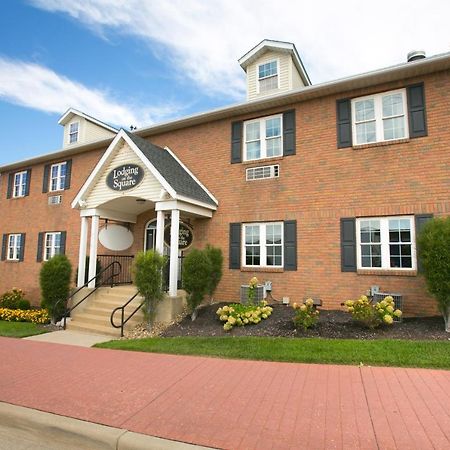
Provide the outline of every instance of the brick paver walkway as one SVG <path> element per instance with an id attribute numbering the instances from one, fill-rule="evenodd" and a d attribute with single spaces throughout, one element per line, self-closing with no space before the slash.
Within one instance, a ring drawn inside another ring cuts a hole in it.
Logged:
<path id="1" fill-rule="evenodd" d="M 259 362 L 138 353 L 99 349 L 90 349 L 0 337 L 0 401 L 165 438 L 219 448 L 236 449 L 437 449 L 450 449 L 450 371 Z"/>

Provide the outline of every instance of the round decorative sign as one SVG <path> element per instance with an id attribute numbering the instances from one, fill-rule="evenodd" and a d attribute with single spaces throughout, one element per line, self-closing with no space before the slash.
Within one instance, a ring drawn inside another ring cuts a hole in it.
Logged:
<path id="1" fill-rule="evenodd" d="M 193 232 L 192 228 L 188 225 L 180 221 L 179 228 L 179 250 L 185 250 L 191 246 L 193 241 Z M 170 223 L 165 226 L 164 237 L 165 244 L 170 247 L 170 234 L 171 236 L 170 229 L 171 226 Z"/>
<path id="2" fill-rule="evenodd" d="M 106 226 L 100 230 L 99 235 L 99 240 L 102 245 L 106 248 L 110 250 L 117 251 L 122 251 L 127 249 L 131 247 L 134 241 L 134 237 L 132 232 L 127 228 L 123 226 L 119 225 L 112 224 Z"/>
<path id="3" fill-rule="evenodd" d="M 110 171 L 106 179 L 106 183 L 109 188 L 116 191 L 123 191 L 132 189 L 138 186 L 143 179 L 144 175 L 144 170 L 141 166 L 134 164 L 124 164 L 126 165 L 119 166 Z"/>

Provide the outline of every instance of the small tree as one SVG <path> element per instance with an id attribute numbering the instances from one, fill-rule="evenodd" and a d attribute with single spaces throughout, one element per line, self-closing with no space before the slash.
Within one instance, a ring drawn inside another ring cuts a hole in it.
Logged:
<path id="1" fill-rule="evenodd" d="M 423 271 L 429 292 L 436 298 L 439 310 L 443 316 L 445 323 L 446 331 L 450 333 L 450 217 L 444 218 L 437 218 L 427 222 L 418 237 L 418 243 L 420 258 L 423 267 Z"/>
<path id="2" fill-rule="evenodd" d="M 223 257 L 221 248 L 214 247 L 208 244 L 206 247 L 205 252 L 210 261 L 211 265 L 211 272 L 209 278 L 208 292 L 207 292 L 210 297 L 212 303 L 214 293 L 221 279 L 222 275 Z"/>
<path id="3" fill-rule="evenodd" d="M 65 311 L 65 300 L 68 298 L 70 291 L 72 268 L 70 261 L 65 255 L 56 255 L 43 264 L 40 273 L 41 307 L 48 309 L 50 316 L 54 322 L 61 318 Z"/>
<path id="4" fill-rule="evenodd" d="M 194 249 L 185 257 L 183 265 L 183 285 L 188 294 L 188 305 L 190 309 L 192 320 L 195 320 L 197 315 L 197 308 L 201 303 L 210 286 L 211 266 L 211 262 L 205 251 Z"/>
<path id="5" fill-rule="evenodd" d="M 155 251 L 150 250 L 145 252 L 139 252 L 136 256 L 133 267 L 134 277 L 134 281 L 140 293 L 144 298 L 144 313 L 147 323 L 148 329 L 151 330 L 155 316 L 157 304 L 163 299 L 164 295 L 162 287 L 162 272 L 166 262 L 166 258 Z"/>

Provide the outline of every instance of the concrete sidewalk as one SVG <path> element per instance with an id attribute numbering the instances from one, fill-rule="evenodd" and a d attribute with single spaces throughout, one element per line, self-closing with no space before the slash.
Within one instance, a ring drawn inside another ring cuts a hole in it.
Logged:
<path id="1" fill-rule="evenodd" d="M 60 330 L 38 335 L 29 336 L 23 339 L 35 341 L 52 343 L 70 345 L 85 347 L 91 347 L 97 343 L 106 342 L 115 338 L 113 336 L 85 333 L 69 330 Z"/>
<path id="2" fill-rule="evenodd" d="M 450 371 L 278 363 L 151 354 L 76 347 L 16 339 L 0 338 L 0 401 L 143 434 L 209 447 L 232 449 L 328 449 L 332 448 L 371 449 L 450 449 Z"/>

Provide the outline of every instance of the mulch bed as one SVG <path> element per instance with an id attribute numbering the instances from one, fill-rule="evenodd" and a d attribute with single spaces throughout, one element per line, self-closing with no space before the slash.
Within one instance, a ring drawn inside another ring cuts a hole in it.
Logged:
<path id="1" fill-rule="evenodd" d="M 337 311 L 321 310 L 319 321 L 315 327 L 305 331 L 296 329 L 292 320 L 294 316 L 291 306 L 273 305 L 273 314 L 266 320 L 262 320 L 259 324 L 240 327 L 235 327 L 229 332 L 223 331 L 223 322 L 219 321 L 216 315 L 217 309 L 227 303 L 218 303 L 205 306 L 199 310 L 197 318 L 193 323 L 189 316 L 185 318 L 180 322 L 169 327 L 160 335 L 164 337 L 191 336 L 260 336 L 283 337 L 305 337 L 367 339 L 450 340 L 449 333 L 444 332 L 444 320 L 440 317 L 412 318 L 404 318 L 402 322 L 395 323 L 391 326 L 381 326 L 374 330 L 366 329 L 353 322 L 350 315 L 343 311 Z"/>

